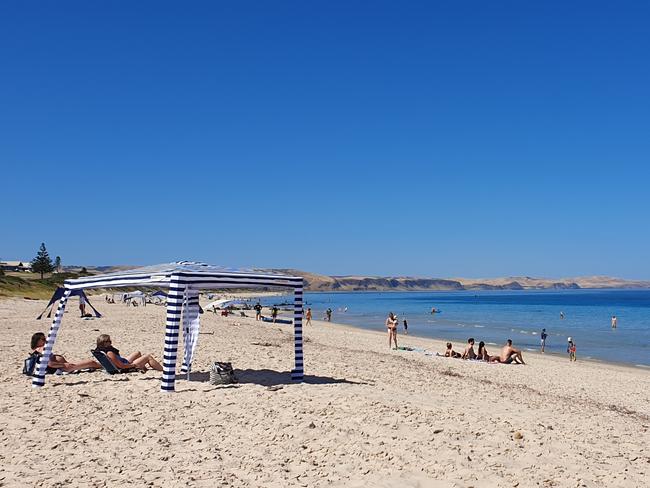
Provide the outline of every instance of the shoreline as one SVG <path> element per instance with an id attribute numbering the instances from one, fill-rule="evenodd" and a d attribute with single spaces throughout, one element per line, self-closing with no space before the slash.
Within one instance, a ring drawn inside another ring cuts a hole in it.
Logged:
<path id="1" fill-rule="evenodd" d="M 598 364 L 607 366 L 624 368 L 636 371 L 650 370 L 650 366 L 621 362 L 603 360 L 590 357 L 579 358 L 576 362 L 583 362 L 598 365 Z M 386 338 L 386 332 L 333 321 L 329 322 L 321 320 L 316 320 L 312 319 L 312 324 L 325 325 L 331 325 L 338 328 L 349 329 L 355 331 L 360 331 Z M 435 342 L 439 348 L 431 352 L 435 352 L 443 353 L 444 351 L 446 342 L 451 342 L 447 339 L 419 335 L 415 334 L 406 334 L 398 332 L 398 343 L 408 338 L 415 338 L 418 340 Z M 560 361 L 564 360 L 569 363 L 568 356 L 561 353 L 542 353 L 539 351 L 525 349 L 521 349 L 522 354 L 537 356 L 541 358 L 547 357 L 556 359 Z M 494 344 L 495 348 L 500 349 L 502 346 Z M 465 348 L 463 343 L 458 349 Z M 306 326 L 303 323 L 303 331 Z M 290 317 L 287 314 L 285 318 Z M 486 345 L 492 345 L 487 342 Z"/>

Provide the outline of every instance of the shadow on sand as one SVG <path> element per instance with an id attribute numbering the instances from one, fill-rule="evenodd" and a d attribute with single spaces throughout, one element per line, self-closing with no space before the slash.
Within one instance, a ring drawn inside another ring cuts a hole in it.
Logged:
<path id="1" fill-rule="evenodd" d="M 263 386 L 268 386 L 298 384 L 298 382 L 291 380 L 291 372 L 283 372 L 266 369 L 256 370 L 250 369 L 240 370 L 236 369 L 235 374 L 239 384 L 255 384 Z M 348 384 L 367 385 L 368 383 L 348 380 L 344 378 L 335 378 L 323 376 L 309 375 L 304 375 L 303 379 L 303 383 L 312 384 Z M 209 382 L 209 372 L 192 372 L 188 381 Z M 176 379 L 183 380 L 187 380 L 187 374 L 178 374 Z"/>

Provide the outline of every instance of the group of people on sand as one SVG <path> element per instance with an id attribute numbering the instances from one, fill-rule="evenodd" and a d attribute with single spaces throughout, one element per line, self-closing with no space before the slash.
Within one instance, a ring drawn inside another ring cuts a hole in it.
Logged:
<path id="1" fill-rule="evenodd" d="M 96 350 L 104 353 L 114 367 L 121 370 L 128 369 L 137 369 L 144 372 L 149 368 L 159 371 L 163 370 L 161 364 L 150 354 L 143 354 L 138 351 L 132 353 L 125 357 L 121 355 L 119 350 L 113 346 L 110 335 L 102 334 L 97 338 L 96 345 Z M 102 367 L 97 361 L 91 360 L 73 361 L 75 362 L 68 361 L 64 356 L 52 353 L 48 362 L 46 370 L 46 374 L 53 374 L 59 371 L 69 373 L 84 370 L 88 370 L 101 369 Z M 46 344 L 46 338 L 45 334 L 41 332 L 36 332 L 31 339 L 31 356 L 39 359 L 43 355 L 43 351 Z"/>
<path id="2" fill-rule="evenodd" d="M 451 342 L 447 342 L 444 357 L 449 357 L 462 359 L 477 360 L 507 364 L 525 364 L 520 350 L 513 347 L 511 339 L 508 339 L 498 355 L 491 355 L 489 354 L 483 341 L 479 342 L 477 351 L 474 350 L 475 342 L 475 338 L 469 338 L 466 346 L 462 354 L 453 350 L 453 346 Z"/>

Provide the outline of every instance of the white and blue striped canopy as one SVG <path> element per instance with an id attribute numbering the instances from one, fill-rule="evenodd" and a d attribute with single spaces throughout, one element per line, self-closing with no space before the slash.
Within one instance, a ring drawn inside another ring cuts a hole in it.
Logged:
<path id="1" fill-rule="evenodd" d="M 71 290 L 93 288 L 131 287 L 136 286 L 169 287 L 173 277 L 196 289 L 247 288 L 277 287 L 290 288 L 299 288 L 303 286 L 303 281 L 302 277 L 274 274 L 261 271 L 241 269 L 234 269 L 197 262 L 182 261 L 178 262 L 162 264 L 133 269 L 66 280 L 63 287 Z"/>

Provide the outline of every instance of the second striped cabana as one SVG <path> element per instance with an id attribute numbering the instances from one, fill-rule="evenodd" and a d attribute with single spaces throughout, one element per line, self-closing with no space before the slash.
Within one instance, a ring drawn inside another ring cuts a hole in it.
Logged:
<path id="1" fill-rule="evenodd" d="M 178 344 L 181 328 L 183 332 L 184 350 L 181 372 L 189 372 L 198 342 L 200 324 L 199 307 L 199 290 L 209 290 L 235 288 L 275 288 L 292 289 L 294 293 L 294 367 L 291 372 L 292 380 L 302 381 L 304 372 L 303 355 L 302 323 L 303 303 L 303 278 L 301 277 L 247 270 L 236 270 L 194 262 L 183 261 L 67 280 L 64 284 L 64 290 L 47 337 L 47 341 L 32 380 L 32 387 L 42 387 L 45 383 L 45 373 L 61 323 L 67 301 L 73 291 L 96 288 L 141 287 L 168 288 L 168 292 L 161 392 L 173 392 L 175 388 Z"/>

